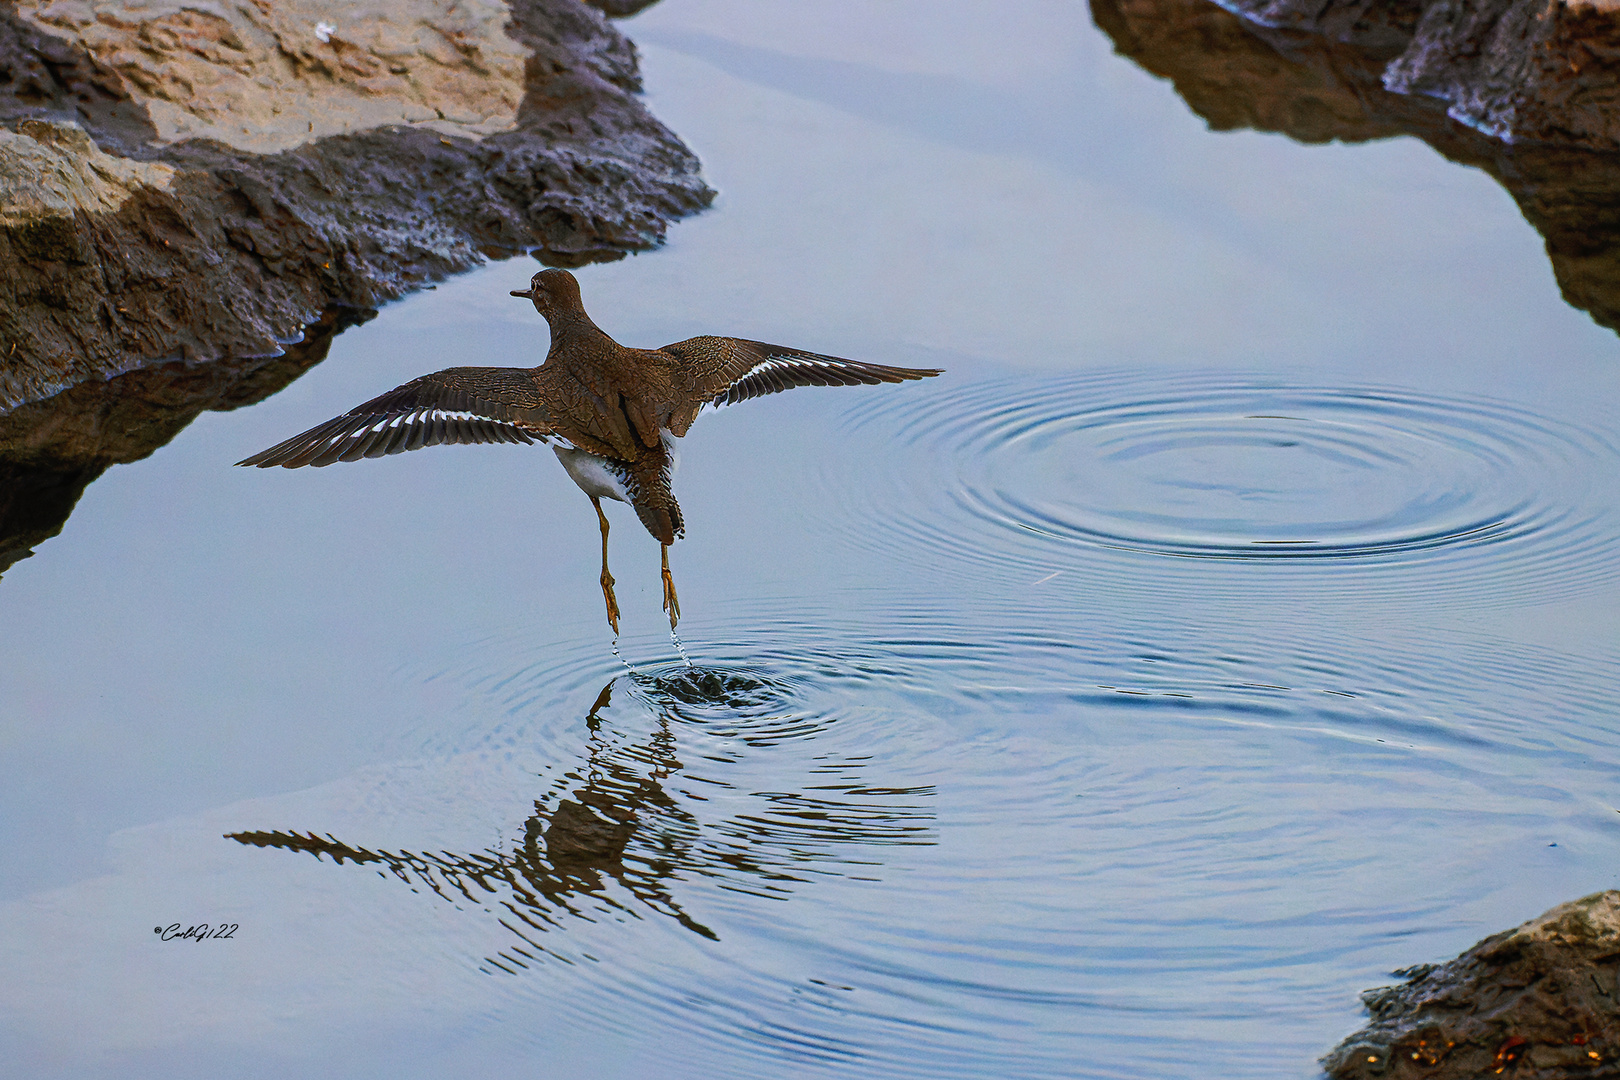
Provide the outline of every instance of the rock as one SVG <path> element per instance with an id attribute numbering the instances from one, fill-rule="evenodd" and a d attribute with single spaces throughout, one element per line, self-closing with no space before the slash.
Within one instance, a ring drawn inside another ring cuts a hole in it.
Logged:
<path id="1" fill-rule="evenodd" d="M 1604 150 L 1620 149 L 1620 65 L 1615 59 L 1620 42 L 1620 10 L 1613 4 L 1547 0 L 1474 4 L 1437 0 L 1425 10 L 1409 47 L 1385 70 L 1384 83 L 1391 91 L 1435 96 L 1449 102 L 1451 116 L 1506 141 L 1536 141 Z"/>
<path id="2" fill-rule="evenodd" d="M 1506 143 L 1455 119 L 1440 99 L 1390 91 L 1384 84 L 1389 59 L 1400 54 L 1400 22 L 1393 9 L 1330 9 L 1323 18 L 1341 37 L 1356 36 L 1363 44 L 1349 44 L 1316 30 L 1265 26 L 1253 18 L 1240 17 L 1206 0 L 1091 0 L 1092 17 L 1120 51 L 1151 72 L 1170 79 L 1187 104 L 1217 130 L 1245 128 L 1283 133 L 1303 142 L 1358 141 L 1409 134 L 1422 139 L 1451 160 L 1485 170 L 1508 190 L 1531 225 L 1541 233 L 1565 299 L 1611 329 L 1620 329 L 1620 206 L 1612 193 L 1620 190 L 1620 155 L 1546 143 Z M 1266 16 L 1280 22 L 1287 8 L 1266 8 Z"/>
<path id="3" fill-rule="evenodd" d="M 1326 1074 L 1334 1080 L 1369 1078 L 1448 1080 L 1502 1075 L 1527 1080 L 1620 1076 L 1620 891 L 1607 891 L 1562 905 L 1517 928 L 1488 937 L 1445 966 L 1425 965 L 1394 974 L 1406 976 L 1406 983 L 1362 994 L 1372 1022 L 1321 1059 Z"/>
<path id="4" fill-rule="evenodd" d="M 149 116 L 160 144 L 205 137 L 254 153 L 276 152 L 329 136 L 397 124 L 421 125 L 447 134 L 475 137 L 513 129 L 524 90 L 527 49 L 503 31 L 512 14 L 502 0 L 375 0 L 336 6 L 325 0 L 240 0 L 200 4 L 190 0 L 18 0 L 17 17 L 75 44 Z"/>
<path id="5" fill-rule="evenodd" d="M 18 125 L 18 134 L 0 130 L 0 228 L 53 231 L 57 221 L 70 221 L 76 214 L 110 213 L 119 209 L 140 190 L 166 191 L 177 170 L 165 164 L 138 162 L 103 154 L 77 124 L 27 120 Z M 48 245 L 44 250 L 24 252 L 36 258 L 48 259 L 60 254 Z"/>
<path id="6" fill-rule="evenodd" d="M 1620 150 L 1620 4 L 1606 0 L 1327 0 L 1223 0 L 1222 6 L 1265 28 L 1314 34 L 1379 58 L 1383 88 L 1396 93 L 1433 96 L 1447 103 L 1451 117 L 1505 142 L 1536 142 L 1606 151 Z"/>
<path id="7" fill-rule="evenodd" d="M 575 266 L 657 246 L 669 222 L 712 201 L 694 156 L 641 105 L 635 48 L 599 12 L 575 0 L 402 0 L 344 8 L 340 26 L 310 0 L 29 0 L 0 12 L 0 266 L 0 412 L 76 385 L 176 359 L 194 363 L 274 354 L 329 308 L 367 309 L 488 258 L 530 251 L 549 264 Z"/>

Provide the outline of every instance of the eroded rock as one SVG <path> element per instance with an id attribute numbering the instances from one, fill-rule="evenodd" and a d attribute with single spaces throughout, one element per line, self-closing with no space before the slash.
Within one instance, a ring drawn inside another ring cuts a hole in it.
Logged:
<path id="1" fill-rule="evenodd" d="M 156 363 L 271 355 L 330 307 L 369 308 L 490 257 L 531 251 L 551 265 L 579 265 L 657 246 L 669 222 L 712 201 L 693 154 L 641 105 L 635 49 L 598 11 L 574 0 L 407 0 L 348 7 L 335 27 L 313 2 L 121 0 L 0 1 L 0 301 L 0 410 Z"/>
<path id="2" fill-rule="evenodd" d="M 1321 1060 L 1332 1079 L 1453 1080 L 1501 1075 L 1527 1080 L 1560 1080 L 1620 1076 L 1620 891 L 1606 891 L 1563 905 L 1515 929 L 1488 937 L 1446 965 L 1426 965 L 1395 974 L 1407 976 L 1405 984 L 1372 990 L 1362 995 L 1372 1021 Z"/>
<path id="3" fill-rule="evenodd" d="M 1436 0 L 1425 9 L 1408 48 L 1385 69 L 1384 85 L 1395 92 L 1430 95 L 1449 102 L 1451 116 L 1507 141 L 1528 140 L 1606 150 L 1620 150 L 1620 8 L 1616 4 L 1535 0 L 1480 2 L 1476 0 Z"/>
<path id="4" fill-rule="evenodd" d="M 132 161 L 102 153 L 77 124 L 30 120 L 19 123 L 17 133 L 0 130 L 0 227 L 51 230 L 55 219 L 71 219 L 78 214 L 101 214 L 115 212 L 140 191 L 166 191 L 177 170 L 165 164 Z M 54 253 L 48 248 L 38 256 L 49 257 Z"/>

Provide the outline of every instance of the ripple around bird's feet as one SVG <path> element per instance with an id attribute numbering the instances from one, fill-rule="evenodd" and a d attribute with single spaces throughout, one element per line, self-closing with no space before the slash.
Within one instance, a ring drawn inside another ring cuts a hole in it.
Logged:
<path id="1" fill-rule="evenodd" d="M 886 1076 L 1292 1074 L 1322 1048 L 1321 1019 L 1345 1011 L 1344 991 L 1387 957 L 1427 948 L 1390 933 L 1449 935 L 1472 908 L 1522 880 L 1525 865 L 1560 874 L 1559 851 L 1611 852 L 1620 767 L 1612 748 L 1613 669 L 1522 647 L 1482 645 L 1478 637 L 1394 629 L 1374 635 L 1228 620 L 1214 633 L 1152 619 L 1103 623 L 1083 609 L 1043 611 L 1037 627 L 1004 613 L 967 621 L 938 600 L 889 598 L 835 615 L 794 598 L 758 599 L 732 609 L 725 627 L 694 621 L 695 667 L 667 656 L 627 674 L 595 645 L 544 645 L 521 629 L 470 644 L 450 678 L 468 689 L 461 740 L 449 763 L 515 754 L 520 768 L 463 771 L 479 806 L 505 799 L 526 819 L 491 848 L 358 847 L 308 839 L 327 827 L 315 806 L 244 841 L 383 865 L 330 868 L 361 883 L 378 867 L 459 913 L 444 920 L 451 950 L 500 981 L 501 1012 L 538 1045 L 572 1025 L 612 1034 L 650 1028 L 679 1034 L 671 1045 L 727 1048 L 719 1075 L 833 1075 L 849 1063 Z M 1299 1036 L 1259 1068 L 1232 1019 L 1263 1012 Z M 697 1061 L 671 1061 L 670 1074 L 693 1073 Z"/>
<path id="2" fill-rule="evenodd" d="M 1570 880 L 1615 854 L 1614 665 L 1418 628 L 1398 618 L 1334 630 L 1315 601 L 1336 591 L 1556 595 L 1609 574 L 1615 451 L 1601 436 L 1501 405 L 1398 393 L 1127 377 L 999 382 L 857 409 L 847 426 L 863 476 L 831 476 L 822 521 L 907 565 L 968 567 L 931 589 L 902 576 L 836 593 L 736 598 L 685 621 L 693 663 L 687 666 L 652 635 L 626 644 L 629 671 L 593 637 L 546 642 L 527 623 L 471 641 L 431 679 L 451 707 L 418 723 L 409 748 L 452 819 L 489 806 L 502 829 L 453 846 L 412 839 L 382 802 L 365 848 L 318 805 L 243 826 L 242 842 L 345 859 L 331 877 L 422 894 L 457 965 L 489 974 L 505 1037 L 544 1052 L 568 1031 L 668 1037 L 667 1075 L 1086 1076 L 1295 1075 L 1351 1021 L 1352 988 L 1495 917 L 1526 878 Z M 1096 597 L 1009 587 L 1067 571 Z M 1252 604 L 1255 589 L 1282 581 L 1281 604 Z M 1270 1017 L 1264 1058 L 1246 1023 Z M 1173 618 L 1152 608 L 1159 593 L 1181 602 Z"/>
<path id="3" fill-rule="evenodd" d="M 739 715 L 749 715 L 784 705 L 791 689 L 767 673 L 740 668 L 732 669 L 684 664 L 678 667 L 656 668 L 632 675 L 631 680 L 647 699 L 679 717 L 690 716 L 700 718 L 706 714 L 729 718 Z"/>
<path id="4" fill-rule="evenodd" d="M 1169 589 L 1252 588 L 1258 574 L 1288 572 L 1290 585 L 1314 576 L 1328 588 L 1434 594 L 1461 590 L 1519 599 L 1553 598 L 1614 575 L 1620 451 L 1608 436 L 1499 402 L 1371 388 L 1306 387 L 1218 374 L 1167 379 L 1135 374 L 985 382 L 948 392 L 856 407 L 844 425 L 853 439 L 870 430 L 898 444 L 873 482 L 856 486 L 830 476 L 828 498 L 871 500 L 838 519 L 871 542 L 917 545 L 1026 570 L 1069 569 L 1101 577 L 1120 574 L 1130 560 L 1156 559 Z M 1167 568 L 1168 561 L 1249 564 L 1249 568 Z"/>

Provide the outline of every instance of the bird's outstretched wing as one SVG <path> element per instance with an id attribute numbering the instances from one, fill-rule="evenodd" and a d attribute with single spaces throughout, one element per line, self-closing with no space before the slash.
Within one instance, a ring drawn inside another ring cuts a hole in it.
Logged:
<path id="1" fill-rule="evenodd" d="M 940 374 L 940 370 L 903 368 L 868 363 L 730 337 L 702 336 L 664 346 L 660 351 L 678 360 L 679 379 L 697 404 L 670 419 L 671 432 L 683 436 L 702 404 L 723 405 L 803 386 L 873 385 L 919 379 Z"/>
<path id="2" fill-rule="evenodd" d="M 244 466 L 298 468 L 387 455 L 446 443 L 530 443 L 552 434 L 552 423 L 531 373 L 523 369 L 464 367 L 447 369 L 415 379 L 318 426 L 240 462 Z"/>

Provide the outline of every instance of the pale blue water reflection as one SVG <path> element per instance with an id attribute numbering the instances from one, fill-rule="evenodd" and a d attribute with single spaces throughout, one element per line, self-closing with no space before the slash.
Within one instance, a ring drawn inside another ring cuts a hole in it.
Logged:
<path id="1" fill-rule="evenodd" d="M 260 407 L 203 417 L 168 447 L 93 484 L 64 532 L 0 580 L 4 914 L 0 991 L 12 1066 L 31 1075 L 425 1075 L 476 1068 L 589 1076 L 1297 1076 L 1357 1021 L 1357 991 L 1618 877 L 1616 442 L 1620 341 L 1560 302 L 1538 240 L 1494 183 L 1411 142 L 1306 149 L 1271 136 L 1207 134 L 1166 87 L 1112 54 L 1076 3 L 1008 12 L 937 5 L 671 3 L 637 18 L 653 109 L 697 148 L 722 199 L 659 253 L 581 272 L 588 307 L 623 342 L 652 345 L 714 330 L 949 372 L 928 385 L 779 395 L 700 419 L 677 481 L 691 537 L 673 551 L 688 645 L 699 665 L 774 688 L 746 708 L 647 690 L 608 651 L 591 509 L 542 449 L 456 448 L 298 473 L 232 471 L 227 464 L 425 370 L 458 362 L 532 363 L 545 341 L 532 309 L 505 296 L 533 267 L 497 264 L 398 305 L 339 339 L 330 360 Z M 680 675 L 658 609 L 655 544 L 621 514 L 613 542 L 630 659 L 642 680 Z M 295 833 L 464 875 L 445 899 L 417 871 L 224 840 L 250 831 Z M 158 944 L 152 925 L 229 919 L 243 927 L 233 942 Z M 1316 557 L 1227 557 L 1275 540 L 1317 542 Z M 484 964 L 517 945 L 529 954 L 512 975 Z"/>

